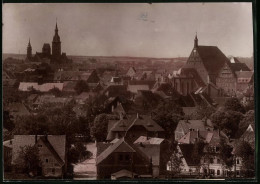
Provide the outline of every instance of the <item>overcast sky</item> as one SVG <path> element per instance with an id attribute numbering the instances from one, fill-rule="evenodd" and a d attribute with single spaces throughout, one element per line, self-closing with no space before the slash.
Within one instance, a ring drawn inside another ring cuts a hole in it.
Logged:
<path id="1" fill-rule="evenodd" d="M 176 57 L 181 56 L 188 57 L 193 47 L 194 37 L 197 31 L 199 41 L 199 45 L 213 45 L 218 46 L 226 56 L 232 55 L 236 56 L 251 57 L 253 52 L 252 3 L 170 3 L 166 4 L 162 3 L 144 4 L 80 4 L 3 4 L 3 53 L 26 53 L 26 47 L 30 36 L 33 53 L 37 51 L 41 52 L 43 43 L 51 43 L 54 33 L 55 23 L 57 18 L 60 38 L 62 43 L 61 50 L 69 55 L 100 56 L 127 56 L 150 57 Z"/>

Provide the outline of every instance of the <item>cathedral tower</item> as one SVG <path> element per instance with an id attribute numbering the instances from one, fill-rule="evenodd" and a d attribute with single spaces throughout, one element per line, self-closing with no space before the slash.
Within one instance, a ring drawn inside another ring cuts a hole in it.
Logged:
<path id="1" fill-rule="evenodd" d="M 27 48 L 27 59 L 29 59 L 29 61 L 32 57 L 32 48 L 30 42 L 30 38 L 29 41 Z"/>
<path id="2" fill-rule="evenodd" d="M 55 34 L 53 38 L 52 45 L 52 56 L 55 58 L 59 58 L 61 55 L 61 45 L 60 38 L 58 34 L 58 32 L 57 21 L 56 23 Z"/>

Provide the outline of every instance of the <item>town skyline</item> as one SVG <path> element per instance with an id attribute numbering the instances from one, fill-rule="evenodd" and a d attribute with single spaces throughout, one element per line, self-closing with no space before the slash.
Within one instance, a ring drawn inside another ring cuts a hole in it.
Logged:
<path id="1" fill-rule="evenodd" d="M 214 45 L 219 47 L 223 52 L 227 56 L 251 57 L 253 53 L 252 6 L 250 3 L 211 3 L 209 4 L 195 3 L 182 4 L 178 3 L 170 3 L 168 4 L 111 4 L 47 4 L 4 4 L 3 9 L 3 53 L 16 53 L 25 54 L 27 45 L 30 37 L 33 54 L 41 50 L 43 43 L 51 43 L 57 18 L 60 36 L 62 41 L 62 51 L 67 52 L 68 55 L 83 56 L 145 57 L 160 58 L 188 57 L 193 46 L 193 41 L 197 32 L 199 41 L 199 45 Z M 51 9 L 55 9 L 54 15 L 46 16 Z M 186 11 L 190 11 L 190 15 L 184 16 Z M 71 10 L 67 16 L 64 12 L 68 12 L 63 10 Z M 175 13 L 175 8 L 182 10 Z M 40 26 L 42 21 L 47 26 Z M 37 11 L 37 16 L 31 16 Z M 79 9 L 78 13 L 73 9 Z M 29 28 L 33 26 L 34 30 Z M 240 12 L 239 15 L 235 12 Z"/>

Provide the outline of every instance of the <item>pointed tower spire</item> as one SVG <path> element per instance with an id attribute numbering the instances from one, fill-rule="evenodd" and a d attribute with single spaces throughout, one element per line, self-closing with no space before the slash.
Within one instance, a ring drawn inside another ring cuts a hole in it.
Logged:
<path id="1" fill-rule="evenodd" d="M 194 47 L 198 47 L 198 42 L 197 33 L 196 31 L 196 35 L 194 41 Z"/>
<path id="2" fill-rule="evenodd" d="M 30 39 L 29 37 L 28 47 L 31 47 Z"/>
<path id="3" fill-rule="evenodd" d="M 29 42 L 27 48 L 27 59 L 29 59 L 29 61 L 32 57 L 32 48 L 30 43 L 30 39 L 29 37 Z"/>
<path id="4" fill-rule="evenodd" d="M 56 24 L 55 31 L 58 31 L 57 21 L 57 17 L 56 19 Z"/>
<path id="5" fill-rule="evenodd" d="M 52 43 L 52 54 L 54 58 L 58 58 L 61 54 L 61 46 L 60 37 L 58 33 L 57 18 L 56 19 L 56 23 L 55 32 Z"/>

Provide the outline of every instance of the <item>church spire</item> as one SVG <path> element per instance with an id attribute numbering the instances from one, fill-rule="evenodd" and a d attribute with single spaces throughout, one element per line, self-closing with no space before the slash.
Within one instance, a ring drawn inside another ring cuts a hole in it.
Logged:
<path id="1" fill-rule="evenodd" d="M 29 40 L 28 47 L 31 47 L 30 41 L 30 37 Z"/>
<path id="2" fill-rule="evenodd" d="M 198 42 L 197 33 L 196 31 L 196 35 L 194 41 L 194 47 L 198 47 Z"/>
<path id="3" fill-rule="evenodd" d="M 32 57 L 32 48 L 30 42 L 30 37 L 29 40 L 27 48 L 27 58 L 29 61 Z"/>
<path id="4" fill-rule="evenodd" d="M 54 33 L 52 44 L 52 54 L 54 58 L 58 58 L 61 54 L 61 44 L 60 37 L 58 33 L 57 18 L 56 19 L 55 34 Z"/>

